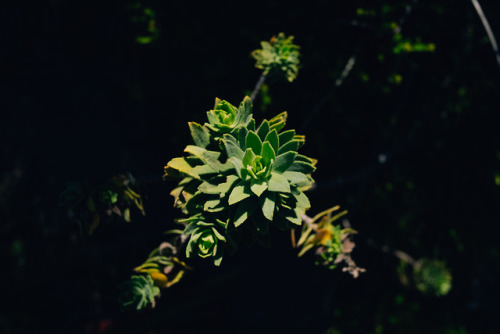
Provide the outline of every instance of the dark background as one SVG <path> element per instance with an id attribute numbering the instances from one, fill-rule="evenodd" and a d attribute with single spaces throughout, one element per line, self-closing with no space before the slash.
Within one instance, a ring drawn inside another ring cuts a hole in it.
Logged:
<path id="1" fill-rule="evenodd" d="M 499 333 L 498 307 L 499 245 L 495 227 L 499 222 L 500 145 L 499 124 L 500 69 L 481 21 L 470 1 L 310 1 L 298 3 L 270 1 L 225 2 L 114 1 L 7 1 L 0 12 L 0 214 L 0 333 L 266 333 Z M 297 259 L 285 235 L 275 233 L 271 250 L 256 245 L 224 259 L 221 269 L 195 260 L 196 270 L 176 286 L 164 291 L 154 310 L 120 313 L 116 285 L 128 279 L 132 268 L 143 262 L 150 250 L 157 246 L 180 213 L 172 208 L 172 199 L 168 194 L 175 182 L 161 182 L 162 167 L 189 143 L 188 120 L 202 123 L 216 96 L 237 105 L 261 76 L 249 54 L 262 41 L 281 31 L 294 36 L 302 51 L 302 67 L 296 82 L 268 81 L 272 102 L 263 113 L 259 96 L 254 105 L 256 120 L 288 110 L 288 128 L 296 128 L 308 137 L 302 152 L 318 159 L 317 188 L 310 192 L 311 215 L 337 204 L 349 210 L 348 220 L 359 231 L 354 257 L 368 271 L 356 280 L 338 269 L 331 271 L 312 265 L 312 258 Z M 131 224 L 118 220 L 100 226 L 92 237 L 80 237 L 77 227 L 58 204 L 60 191 L 69 180 L 97 183 L 128 170 L 142 182 L 147 217 L 134 216 Z M 453 273 L 453 288 L 445 298 L 426 295 L 400 282 L 396 269 L 400 260 L 367 244 L 368 239 L 415 256 L 444 260 Z M 435 52 L 395 52 L 391 22 L 401 22 L 403 39 L 435 44 Z M 500 2 L 480 1 L 494 32 L 500 34 Z M 338 88 L 334 85 L 351 55 L 357 58 L 353 69 Z M 137 42 L 140 36 L 152 37 L 150 43 Z M 146 15 L 143 8 L 149 8 L 154 15 Z M 407 4 L 412 5 L 410 14 L 405 14 Z"/>

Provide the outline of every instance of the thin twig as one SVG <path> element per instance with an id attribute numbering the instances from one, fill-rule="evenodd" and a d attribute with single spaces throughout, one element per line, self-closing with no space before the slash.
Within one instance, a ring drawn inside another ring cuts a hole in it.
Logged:
<path id="1" fill-rule="evenodd" d="M 253 103 L 257 95 L 261 88 L 261 87 L 265 81 L 266 77 L 266 74 L 262 73 L 251 94 L 250 98 L 252 102 Z"/>
<path id="2" fill-rule="evenodd" d="M 500 67 L 500 53 L 497 42 L 492 30 L 486 17 L 478 1 L 476 0 L 471 0 L 480 18 L 485 29 L 496 57 L 497 62 Z"/>

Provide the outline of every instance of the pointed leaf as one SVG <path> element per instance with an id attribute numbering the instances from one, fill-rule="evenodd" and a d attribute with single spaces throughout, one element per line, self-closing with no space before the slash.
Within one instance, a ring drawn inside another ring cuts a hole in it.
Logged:
<path id="1" fill-rule="evenodd" d="M 290 188 L 288 180 L 282 175 L 277 173 L 272 173 L 269 182 L 269 191 L 290 193 Z"/>
<path id="2" fill-rule="evenodd" d="M 206 194 L 222 194 L 227 192 L 238 178 L 236 175 L 228 175 L 225 182 L 218 182 L 222 178 L 218 176 L 208 181 L 203 182 L 197 189 Z"/>
<path id="3" fill-rule="evenodd" d="M 251 196 L 251 192 L 243 181 L 240 181 L 233 189 L 229 197 L 228 202 L 229 205 L 232 205 L 241 201 Z"/>
<path id="4" fill-rule="evenodd" d="M 261 124 L 258 130 L 257 131 L 258 136 L 260 137 L 261 141 L 264 141 L 265 138 L 269 132 L 270 129 L 269 124 L 267 120 L 264 120 Z"/>
<path id="5" fill-rule="evenodd" d="M 234 166 L 236 172 L 239 178 L 244 179 L 242 172 L 243 166 L 242 161 L 236 158 L 230 158 L 229 160 Z"/>
<path id="6" fill-rule="evenodd" d="M 283 132 L 279 134 L 279 143 L 280 147 L 292 140 L 295 135 L 295 130 L 291 129 L 293 130 L 288 130 Z"/>
<path id="7" fill-rule="evenodd" d="M 246 151 L 244 156 L 242 160 L 242 163 L 244 167 L 250 165 L 251 165 L 254 160 L 256 156 L 251 148 L 248 148 Z"/>
<path id="8" fill-rule="evenodd" d="M 306 174 L 299 172 L 291 171 L 287 171 L 282 174 L 284 175 L 291 184 L 296 186 L 301 187 L 309 185 L 313 182 L 311 180 Z"/>
<path id="9" fill-rule="evenodd" d="M 251 187 L 250 187 L 253 193 L 259 197 L 260 197 L 265 190 L 267 190 L 268 186 L 267 182 L 265 180 L 261 179 L 252 179 L 251 183 Z"/>
<path id="10" fill-rule="evenodd" d="M 252 117 L 251 119 L 247 126 L 245 127 L 250 131 L 254 131 L 255 133 L 255 121 Z"/>
<path id="11" fill-rule="evenodd" d="M 279 144 L 279 140 L 277 132 L 273 128 L 267 135 L 264 141 L 266 141 L 270 143 L 273 148 L 275 152 L 278 152 Z"/>
<path id="12" fill-rule="evenodd" d="M 242 224 L 253 214 L 257 207 L 258 202 L 252 199 L 249 199 L 244 201 L 239 204 L 235 214 L 234 227 L 238 227 Z"/>
<path id="13" fill-rule="evenodd" d="M 244 152 L 246 148 L 246 141 L 245 141 L 248 131 L 246 127 L 240 126 L 238 132 L 238 138 L 239 146 Z"/>
<path id="14" fill-rule="evenodd" d="M 177 170 L 190 176 L 194 178 L 198 179 L 201 177 L 195 172 L 194 172 L 192 167 L 187 162 L 184 158 L 174 158 L 168 162 L 167 167 Z"/>
<path id="15" fill-rule="evenodd" d="M 220 211 L 224 209 L 224 207 L 215 208 L 221 203 L 220 199 L 212 199 L 214 200 L 209 200 L 205 202 L 204 207 L 204 211 L 212 212 L 216 212 Z"/>
<path id="16" fill-rule="evenodd" d="M 252 116 L 252 102 L 250 98 L 251 97 L 246 96 L 245 97 L 239 106 L 240 122 L 245 125 L 249 122 Z"/>
<path id="17" fill-rule="evenodd" d="M 240 148 L 238 144 L 234 142 L 230 139 L 226 137 L 231 137 L 233 136 L 224 135 L 224 138 L 223 143 L 224 143 L 227 155 L 229 158 L 233 158 L 233 157 L 238 159 L 241 160 L 243 159 L 244 153 Z"/>
<path id="18" fill-rule="evenodd" d="M 300 172 L 305 174 L 309 174 L 315 171 L 316 169 L 312 164 L 305 162 L 299 161 L 295 161 L 288 169 L 288 171 L 293 171 Z"/>
<path id="19" fill-rule="evenodd" d="M 273 166 L 273 171 L 275 171 L 279 173 L 283 173 L 288 170 L 290 166 L 294 163 L 295 158 L 297 154 L 294 152 L 290 151 L 282 154 L 277 157 L 275 162 Z"/>
<path id="20" fill-rule="evenodd" d="M 223 165 L 221 163 L 218 159 L 221 154 L 220 152 L 212 151 L 207 150 L 204 148 L 192 145 L 188 145 L 183 152 L 191 153 L 199 159 L 205 164 L 209 166 L 216 171 L 219 172 L 223 169 Z"/>
<path id="21" fill-rule="evenodd" d="M 277 115 L 269 120 L 270 128 L 271 130 L 274 129 L 279 132 L 285 125 L 286 123 L 287 117 L 288 115 L 286 111 Z"/>
<path id="22" fill-rule="evenodd" d="M 188 124 L 190 129 L 191 135 L 195 144 L 200 147 L 206 148 L 210 143 L 210 136 L 209 132 L 207 128 L 197 123 L 193 122 L 189 122 Z"/>
<path id="23" fill-rule="evenodd" d="M 311 206 L 310 202 L 307 196 L 301 191 L 300 191 L 296 194 L 297 193 L 293 193 L 293 194 L 297 201 L 297 208 L 300 208 L 304 210 L 307 209 L 309 209 Z"/>
<path id="24" fill-rule="evenodd" d="M 273 219 L 275 208 L 275 203 L 276 197 L 275 193 L 269 192 L 261 200 L 261 205 L 263 214 L 268 220 L 272 221 Z"/>
<path id="25" fill-rule="evenodd" d="M 298 154 L 296 158 L 296 161 L 300 161 L 309 163 L 313 165 L 315 165 L 314 161 L 316 160 L 314 159 L 301 154 Z"/>
<path id="26" fill-rule="evenodd" d="M 262 151 L 262 142 L 258 135 L 254 132 L 253 131 L 249 131 L 246 137 L 246 149 L 251 148 L 256 155 L 260 155 Z"/>
<path id="27" fill-rule="evenodd" d="M 193 174 L 201 176 L 204 176 L 217 173 L 217 170 L 216 170 L 212 168 L 208 165 L 199 165 L 194 167 L 193 167 L 190 175 Z"/>
<path id="28" fill-rule="evenodd" d="M 265 166 L 270 166 L 272 160 L 273 162 L 276 157 L 275 156 L 275 152 L 270 143 L 268 142 L 264 142 L 262 147 L 262 151 L 261 156 L 262 156 L 262 160 Z"/>
<path id="29" fill-rule="evenodd" d="M 279 148 L 278 153 L 278 154 L 282 154 L 291 151 L 296 153 L 299 147 L 299 142 L 294 140 L 292 140 L 290 141 Z"/>

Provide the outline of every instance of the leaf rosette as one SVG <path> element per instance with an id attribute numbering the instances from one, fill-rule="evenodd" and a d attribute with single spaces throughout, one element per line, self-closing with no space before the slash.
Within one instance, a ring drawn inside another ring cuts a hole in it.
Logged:
<path id="1" fill-rule="evenodd" d="M 216 98 L 214 109 L 207 112 L 208 123 L 204 125 L 215 132 L 222 133 L 229 133 L 239 126 L 246 126 L 252 120 L 252 105 L 249 97 L 246 97 L 237 108 L 228 102 L 227 101 Z"/>
<path id="2" fill-rule="evenodd" d="M 214 223 L 204 221 L 202 217 L 198 216 L 199 217 L 192 217 L 182 221 L 190 221 L 183 233 L 191 236 L 186 248 L 186 256 L 189 258 L 196 254 L 202 258 L 213 257 L 214 264 L 218 266 L 221 263 L 223 254 L 223 244 L 226 240 L 223 234 L 217 230 L 220 229 L 224 230 L 225 224 L 221 221 L 217 221 Z"/>
<path id="3" fill-rule="evenodd" d="M 285 77 L 291 83 L 296 77 L 298 73 L 300 60 L 299 61 L 300 51 L 300 46 L 293 44 L 294 35 L 286 37 L 284 33 L 279 33 L 278 36 L 273 37 L 269 42 L 265 41 L 261 42 L 261 49 L 254 50 L 251 54 L 256 61 L 255 67 L 262 69 L 265 75 L 272 73 Z"/>
<path id="4" fill-rule="evenodd" d="M 245 97 L 238 109 L 226 101 L 216 100 L 216 107 L 207 113 L 208 122 L 202 126 L 193 122 L 189 123 L 191 134 L 195 145 L 188 145 L 185 149 L 186 156 L 172 159 L 165 168 L 165 178 L 174 177 L 183 178 L 171 193 L 175 199 L 174 205 L 180 208 L 189 218 L 183 221 L 189 223 L 183 233 L 190 236 L 187 253 L 191 256 L 195 253 L 202 257 L 213 256 L 216 264 L 220 264 L 219 251 L 221 242 L 227 241 L 236 250 L 239 237 L 232 236 L 246 232 L 236 231 L 243 223 L 251 221 L 244 230 L 256 231 L 258 239 L 269 235 L 269 227 L 272 225 L 280 229 L 288 229 L 294 226 L 301 226 L 302 216 L 310 206 L 309 200 L 304 193 L 314 182 L 310 175 L 315 169 L 315 160 L 299 154 L 298 150 L 305 142 L 304 136 L 297 135 L 294 130 L 282 131 L 287 119 L 287 112 L 282 113 L 269 120 L 264 120 L 257 128 L 252 117 L 252 106 L 249 98 Z"/>

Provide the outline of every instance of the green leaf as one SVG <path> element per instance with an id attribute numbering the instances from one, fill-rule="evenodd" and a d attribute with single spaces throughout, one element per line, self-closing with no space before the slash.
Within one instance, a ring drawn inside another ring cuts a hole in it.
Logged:
<path id="1" fill-rule="evenodd" d="M 207 150 L 201 147 L 196 146 L 192 145 L 188 145 L 184 151 L 192 154 L 202 161 L 205 164 L 211 167 L 215 171 L 220 172 L 224 167 L 218 159 L 221 154 L 220 152 L 212 151 Z"/>
<path id="2" fill-rule="evenodd" d="M 219 250 L 215 256 L 214 255 L 213 261 L 215 266 L 220 266 L 221 263 L 223 258 L 222 253 L 221 254 Z"/>
<path id="3" fill-rule="evenodd" d="M 200 177 L 193 169 L 184 158 L 174 158 L 167 163 L 167 167 L 169 167 L 183 173 L 188 175 L 196 179 L 200 179 Z"/>
<path id="4" fill-rule="evenodd" d="M 279 143 L 280 147 L 292 140 L 295 135 L 295 130 L 291 129 L 293 130 L 288 130 L 283 132 L 279 134 Z"/>
<path id="5" fill-rule="evenodd" d="M 255 120 L 252 118 L 248 124 L 246 128 L 250 131 L 254 131 L 255 133 Z"/>
<path id="6" fill-rule="evenodd" d="M 191 135 L 195 144 L 200 147 L 206 148 L 210 143 L 210 136 L 209 132 L 207 128 L 197 123 L 193 122 L 188 122 L 189 127 L 190 129 Z"/>
<path id="7" fill-rule="evenodd" d="M 253 193 L 259 197 L 260 197 L 265 190 L 267 190 L 268 186 L 267 182 L 265 180 L 261 179 L 252 179 L 251 181 L 251 185 L 250 187 Z"/>
<path id="8" fill-rule="evenodd" d="M 270 143 L 268 142 L 264 142 L 262 147 L 262 151 L 261 156 L 262 156 L 262 160 L 265 166 L 270 166 L 272 160 L 273 162 L 276 157 L 275 156 L 275 152 Z"/>
<path id="9" fill-rule="evenodd" d="M 285 126 L 288 115 L 286 111 L 275 116 L 269 120 L 270 128 L 271 130 L 275 129 L 278 132 Z"/>
<path id="10" fill-rule="evenodd" d="M 274 150 L 274 152 L 278 152 L 279 144 L 279 140 L 277 132 L 273 128 L 267 135 L 264 141 L 266 141 L 270 143 Z"/>
<path id="11" fill-rule="evenodd" d="M 211 212 L 219 212 L 224 210 L 225 209 L 224 206 L 222 206 L 216 207 L 221 204 L 221 200 L 219 199 L 212 199 L 214 200 L 209 200 L 205 202 L 204 207 L 204 211 Z"/>
<path id="12" fill-rule="evenodd" d="M 240 104 L 238 110 L 239 108 L 240 123 L 247 125 L 250 120 L 252 116 L 252 102 L 250 98 L 251 97 L 246 96 Z"/>
<path id="13" fill-rule="evenodd" d="M 254 132 L 253 131 L 249 131 L 246 137 L 246 149 L 251 148 L 256 155 L 260 155 L 262 151 L 262 142 L 258 135 Z"/>
<path id="14" fill-rule="evenodd" d="M 308 198 L 302 191 L 298 191 L 298 193 L 296 193 L 294 192 L 293 194 L 297 201 L 297 208 L 303 209 L 304 210 L 310 208 L 311 206 L 310 202 Z"/>
<path id="15" fill-rule="evenodd" d="M 269 182 L 269 191 L 290 193 L 291 192 L 288 180 L 282 175 L 277 173 L 272 173 Z"/>
<path id="16" fill-rule="evenodd" d="M 303 212 L 304 211 L 300 209 L 296 209 L 292 211 L 290 211 L 288 212 L 285 217 L 287 220 L 296 225 L 301 226 L 302 224 L 302 220 L 301 215 Z"/>
<path id="17" fill-rule="evenodd" d="M 233 136 L 224 135 L 224 138 L 223 143 L 224 143 L 227 155 L 230 159 L 234 157 L 240 160 L 242 160 L 244 155 L 244 152 L 240 149 L 239 145 L 238 145 L 228 138 Z"/>
<path id="18" fill-rule="evenodd" d="M 228 202 L 229 205 L 232 205 L 241 201 L 251 196 L 251 192 L 243 181 L 240 181 L 233 189 L 229 197 Z"/>
<path id="19" fill-rule="evenodd" d="M 246 127 L 240 126 L 239 129 L 238 133 L 238 137 L 239 147 L 244 151 L 246 148 L 245 141 L 248 131 Z"/>
<path id="20" fill-rule="evenodd" d="M 295 160 L 298 161 L 306 162 L 311 164 L 314 165 L 314 163 L 315 159 L 313 159 L 304 155 L 298 154 Z"/>
<path id="21" fill-rule="evenodd" d="M 243 165 L 241 160 L 238 159 L 233 157 L 234 158 L 230 158 L 229 160 L 234 166 L 237 174 L 240 179 L 244 179 L 244 178 L 242 174 Z"/>
<path id="22" fill-rule="evenodd" d="M 228 192 L 231 187 L 234 183 L 235 181 L 239 179 L 236 175 L 230 175 L 226 177 L 226 182 L 219 183 L 217 184 L 216 182 L 221 179 L 219 176 L 215 177 L 208 181 L 203 182 L 199 187 L 200 188 L 197 189 L 206 194 L 222 194 Z"/>
<path id="23" fill-rule="evenodd" d="M 299 147 L 299 142 L 294 140 L 292 140 L 288 142 L 280 147 L 278 151 L 278 154 L 282 154 L 291 151 L 296 153 Z"/>
<path id="24" fill-rule="evenodd" d="M 285 176 L 292 186 L 293 185 L 300 187 L 310 185 L 311 181 L 307 176 L 306 174 L 299 172 L 291 171 L 287 171 L 283 173 L 283 176 Z"/>
<path id="25" fill-rule="evenodd" d="M 272 221 L 273 219 L 275 208 L 275 203 L 276 197 L 275 193 L 268 192 L 261 200 L 261 206 L 263 214 L 268 220 Z"/>
<path id="26" fill-rule="evenodd" d="M 252 163 L 255 159 L 256 156 L 251 148 L 248 148 L 245 153 L 244 158 L 243 156 L 242 162 L 243 166 L 247 166 L 252 164 Z"/>
<path id="27" fill-rule="evenodd" d="M 200 165 L 193 167 L 190 175 L 199 175 L 200 177 L 203 176 L 217 173 L 217 170 L 215 170 L 208 165 Z"/>
<path id="28" fill-rule="evenodd" d="M 257 131 L 258 136 L 260 137 L 261 141 L 264 141 L 265 138 L 269 132 L 270 129 L 269 124 L 267 120 L 264 120 L 261 124 Z"/>
<path id="29" fill-rule="evenodd" d="M 276 157 L 276 160 L 273 166 L 273 171 L 275 171 L 279 173 L 283 173 L 289 169 L 292 165 L 294 162 L 296 156 L 296 152 L 291 152 L 291 151 L 282 154 Z"/>
<path id="30" fill-rule="evenodd" d="M 253 213 L 256 210 L 258 202 L 252 199 L 250 199 L 242 202 L 238 205 L 235 215 L 234 226 L 238 227 L 246 221 Z"/>
<path id="31" fill-rule="evenodd" d="M 288 171 L 293 171 L 300 172 L 305 174 L 309 174 L 315 171 L 316 168 L 312 165 L 312 164 L 300 161 L 295 161 L 288 169 Z"/>

